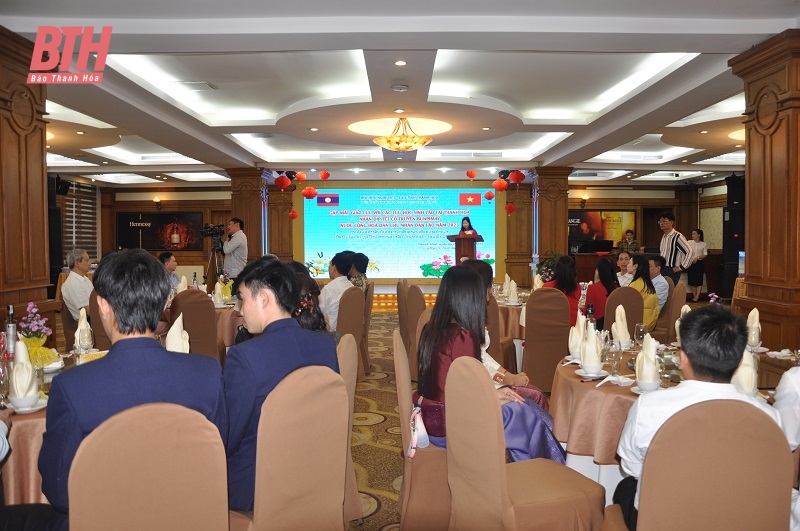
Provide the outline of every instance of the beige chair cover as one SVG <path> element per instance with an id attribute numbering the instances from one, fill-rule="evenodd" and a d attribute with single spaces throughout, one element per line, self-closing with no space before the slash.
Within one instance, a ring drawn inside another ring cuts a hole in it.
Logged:
<path id="1" fill-rule="evenodd" d="M 83 440 L 74 458 L 68 481 L 71 530 L 78 531 L 130 530 L 169 531 L 180 529 L 217 531 L 228 526 L 226 455 L 218 429 L 200 413 L 176 404 L 154 403 L 128 409 L 109 418 Z"/>
<path id="2" fill-rule="evenodd" d="M 393 336 L 394 362 L 404 460 L 404 472 L 399 501 L 401 530 L 438 530 L 447 528 L 450 514 L 450 493 L 448 485 L 446 451 L 432 445 L 425 448 L 417 448 L 414 458 L 407 458 L 406 453 L 411 441 L 410 419 L 412 407 L 412 392 L 408 361 L 399 330 L 395 330 Z"/>
<path id="3" fill-rule="evenodd" d="M 352 335 L 348 334 L 341 338 L 337 348 L 337 355 L 340 373 L 347 389 L 349 405 L 349 424 L 347 454 L 345 491 L 344 496 L 344 521 L 346 527 L 350 521 L 362 519 L 363 515 L 351 451 L 352 430 L 354 411 L 354 399 L 357 380 L 358 362 L 358 350 Z"/>
<path id="4" fill-rule="evenodd" d="M 363 289 L 354 286 L 345 290 L 340 300 L 338 312 L 337 329 L 338 334 L 342 337 L 348 334 L 352 334 L 357 346 L 361 343 L 364 330 L 365 299 Z M 364 360 L 359 355 L 358 366 L 358 381 L 363 381 L 366 375 L 369 371 L 369 367 L 364 365 Z"/>
<path id="5" fill-rule="evenodd" d="M 570 321 L 570 307 L 566 296 L 559 290 L 552 288 L 540 288 L 533 292 L 526 303 L 525 336 L 525 344 L 523 355 L 522 371 L 526 373 L 532 385 L 547 393 L 551 391 L 557 365 L 568 353 Z"/>
<path id="6" fill-rule="evenodd" d="M 397 284 L 397 297 L 398 319 L 399 327 L 403 344 L 405 349 L 408 350 L 408 337 L 407 314 L 407 297 L 408 283 L 406 279 L 401 279 Z"/>
<path id="7" fill-rule="evenodd" d="M 666 344 L 674 343 L 677 339 L 675 328 L 675 323 L 680 317 L 681 309 L 686 303 L 686 285 L 681 282 L 674 289 L 671 300 L 669 301 L 668 316 L 666 335 L 664 342 Z"/>
<path id="8" fill-rule="evenodd" d="M 705 529 L 789 529 L 792 484 L 794 483 L 792 457 L 785 435 L 774 421 L 758 409 L 744 402 L 733 400 L 712 400 L 693 405 L 675 414 L 659 429 L 648 449 L 642 471 L 637 529 L 646 530 Z"/>
<path id="9" fill-rule="evenodd" d="M 660 342 L 666 344 L 668 332 L 667 327 L 669 319 L 670 304 L 672 300 L 675 287 L 674 283 L 670 277 L 664 277 L 668 285 L 668 296 L 663 308 L 660 310 L 658 319 L 654 330 L 650 332 L 651 336 Z"/>
<path id="10" fill-rule="evenodd" d="M 101 320 L 99 308 L 97 301 L 96 291 L 92 290 L 89 300 L 89 317 L 94 338 L 94 347 L 100 350 L 109 350 L 111 346 L 111 342 L 109 337 L 106 333 Z"/>
<path id="11" fill-rule="evenodd" d="M 344 528 L 343 511 L 349 426 L 348 397 L 345 383 L 340 376 L 325 366 L 308 366 L 297 370 L 285 377 L 267 397 L 262 407 L 258 430 L 254 510 L 249 530 L 340 530 Z M 231 511 L 231 529 L 249 529 L 244 523 L 252 515 Z"/>
<path id="12" fill-rule="evenodd" d="M 187 289 L 177 294 L 173 300 L 170 307 L 169 323 L 171 327 L 179 315 L 183 314 L 183 328 L 189 334 L 190 354 L 200 354 L 211 357 L 224 364 L 224 346 L 222 354 L 217 346 L 216 329 L 216 318 L 214 304 L 205 292 L 197 289 Z"/>
<path id="13" fill-rule="evenodd" d="M 449 529 L 536 529 L 552 531 L 598 529 L 603 519 L 604 488 L 567 467 L 546 459 L 537 459 L 509 464 L 505 463 L 505 442 L 500 405 L 494 388 L 482 364 L 474 358 L 460 357 L 450 367 L 445 388 L 446 399 L 447 455 L 448 479 L 452 497 Z"/>
<path id="14" fill-rule="evenodd" d="M 628 286 L 624 286 L 616 289 L 608 296 L 606 304 L 604 324 L 604 329 L 610 330 L 616 318 L 616 309 L 618 305 L 622 305 L 626 313 L 626 319 L 631 339 L 634 337 L 635 325 L 643 321 L 644 303 L 642 296 L 636 289 Z"/>
<path id="15" fill-rule="evenodd" d="M 421 314 L 426 308 L 424 297 L 420 287 L 412 284 L 408 288 L 406 296 L 406 304 L 407 308 L 406 317 L 406 321 L 408 340 L 408 347 L 407 349 L 411 379 L 417 382 L 418 374 L 418 341 L 417 326 Z"/>
<path id="16" fill-rule="evenodd" d="M 515 348 L 513 344 L 513 340 L 502 341 L 500 329 L 500 319 L 499 308 L 496 299 L 490 295 L 487 307 L 486 328 L 488 329 L 490 340 L 488 351 L 489 355 L 503 367 L 513 372 L 520 372 L 516 365 L 516 361 Z"/>
<path id="17" fill-rule="evenodd" d="M 375 285 L 374 282 L 369 282 L 365 297 L 363 331 L 361 339 L 358 345 L 359 354 L 361 358 L 364 369 L 367 374 L 370 372 L 369 341 L 369 332 L 370 328 Z"/>
<path id="18" fill-rule="evenodd" d="M 72 316 L 68 308 L 62 298 L 60 313 L 66 348 L 68 351 L 73 350 L 75 339 L 75 335 L 78 325 L 76 320 Z"/>

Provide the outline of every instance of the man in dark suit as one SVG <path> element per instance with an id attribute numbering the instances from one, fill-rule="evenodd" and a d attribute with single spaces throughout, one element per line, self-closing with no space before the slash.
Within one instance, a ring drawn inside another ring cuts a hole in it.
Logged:
<path id="1" fill-rule="evenodd" d="M 242 302 L 241 309 L 247 329 L 258 336 L 232 347 L 227 354 L 224 376 L 227 402 L 230 416 L 227 448 L 228 460 L 229 503 L 231 509 L 252 511 L 254 504 L 256 441 L 261 408 L 267 396 L 284 377 L 298 368 L 317 365 L 329 367 L 338 373 L 339 369 L 334 342 L 330 335 L 301 328 L 292 315 L 299 302 L 300 290 L 296 274 L 290 267 L 271 256 L 265 256 L 247 265 L 238 276 L 233 288 Z"/>
<path id="2" fill-rule="evenodd" d="M 224 442 L 227 435 L 227 412 L 220 364 L 209 357 L 170 352 L 164 349 L 153 336 L 171 289 L 168 272 L 157 259 L 145 251 L 137 249 L 120 251 L 104 256 L 94 276 L 94 284 L 102 323 L 92 323 L 104 328 L 113 345 L 105 357 L 66 371 L 53 380 L 46 416 L 46 429 L 39 458 L 39 468 L 43 481 L 42 489 L 53 507 L 61 516 L 60 528 L 67 528 L 68 496 L 68 480 L 71 463 L 82 440 L 105 420 L 119 412 L 143 404 L 161 402 L 178 404 L 198 411 L 217 426 Z"/>

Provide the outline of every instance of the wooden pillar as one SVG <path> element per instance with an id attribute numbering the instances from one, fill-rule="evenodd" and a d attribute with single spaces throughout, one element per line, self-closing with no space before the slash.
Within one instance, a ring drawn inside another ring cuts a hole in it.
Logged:
<path id="1" fill-rule="evenodd" d="M 516 210 L 506 217 L 507 223 L 507 239 L 506 272 L 521 288 L 530 288 L 532 284 L 532 277 L 530 265 L 532 257 L 532 186 L 528 184 L 519 185 L 519 190 L 515 184 L 509 184 L 509 188 L 505 193 L 507 197 L 507 203 L 513 204 Z"/>
<path id="2" fill-rule="evenodd" d="M 297 186 L 293 184 L 282 191 L 272 184 L 268 188 L 268 206 L 267 210 L 269 238 L 269 252 L 277 256 L 280 260 L 285 262 L 293 260 L 293 232 L 294 224 L 289 215 L 293 207 L 292 195 Z"/>
<path id="3" fill-rule="evenodd" d="M 673 211 L 676 217 L 675 230 L 682 233 L 687 239 L 691 239 L 691 232 L 699 226 L 699 202 L 698 189 L 696 185 L 689 185 L 678 188 L 675 193 L 678 204 Z"/>
<path id="4" fill-rule="evenodd" d="M 231 186 L 231 217 L 238 217 L 245 223 L 244 232 L 247 236 L 248 244 L 248 262 L 264 255 L 267 251 L 265 244 L 267 240 L 264 230 L 264 205 L 262 193 L 262 187 L 266 186 L 266 179 L 262 176 L 263 170 L 256 168 L 225 169 L 232 181 Z"/>
<path id="5" fill-rule="evenodd" d="M 792 29 L 775 36 L 732 59 L 729 63 L 734 74 L 743 78 L 746 98 L 745 125 L 746 130 L 745 225 L 745 294 L 738 303 L 745 312 L 757 307 L 760 312 L 763 345 L 773 349 L 800 347 L 800 329 L 797 325 L 800 311 L 800 30 Z"/>
<path id="6" fill-rule="evenodd" d="M 100 238 L 101 250 L 101 254 L 104 255 L 117 250 L 116 245 L 116 199 L 116 191 L 112 188 L 100 188 L 101 214 L 101 233 Z"/>
<path id="7" fill-rule="evenodd" d="M 568 176 L 572 173 L 573 167 L 541 167 L 537 169 L 538 176 L 533 183 L 534 216 L 533 227 L 535 232 L 533 253 L 534 259 L 542 260 L 557 254 L 566 254 L 568 250 Z"/>

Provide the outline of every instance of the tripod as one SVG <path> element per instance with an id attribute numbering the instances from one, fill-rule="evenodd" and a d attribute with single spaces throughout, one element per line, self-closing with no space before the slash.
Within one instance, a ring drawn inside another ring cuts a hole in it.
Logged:
<path id="1" fill-rule="evenodd" d="M 208 263 L 204 277 L 204 283 L 208 285 L 207 281 L 212 263 L 212 259 L 215 266 L 217 275 L 221 274 L 223 270 L 223 253 L 221 249 L 214 246 L 210 255 Z"/>

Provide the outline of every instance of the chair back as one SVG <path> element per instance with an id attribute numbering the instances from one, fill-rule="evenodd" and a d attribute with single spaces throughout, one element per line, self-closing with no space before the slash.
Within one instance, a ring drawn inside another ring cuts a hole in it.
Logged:
<path id="1" fill-rule="evenodd" d="M 677 339 L 675 328 L 675 322 L 679 319 L 682 307 L 686 304 L 686 285 L 681 282 L 674 289 L 670 301 L 668 302 L 669 308 L 665 306 L 665 310 L 668 315 L 668 319 L 666 323 L 666 336 L 664 342 L 662 343 L 669 344 L 676 341 Z"/>
<path id="2" fill-rule="evenodd" d="M 650 332 L 651 336 L 656 339 L 661 343 L 667 344 L 667 327 L 669 320 L 669 310 L 675 286 L 673 280 L 669 277 L 662 277 L 666 280 L 668 287 L 668 294 L 666 302 L 659 312 L 659 317 L 653 331 Z"/>
<path id="3" fill-rule="evenodd" d="M 610 331 L 613 324 L 616 318 L 616 310 L 617 306 L 622 305 L 625 310 L 626 320 L 628 326 L 630 337 L 634 338 L 635 324 L 643 322 L 644 306 L 643 296 L 636 289 L 629 286 L 624 286 L 616 289 L 608 296 L 606 304 L 604 323 L 604 328 Z"/>
<path id="4" fill-rule="evenodd" d="M 256 475 L 253 522 L 253 529 L 291 529 L 342 530 L 346 464 L 349 427 L 348 396 L 345 383 L 340 375 L 325 366 L 308 366 L 296 370 L 284 378 L 267 397 L 262 406 L 257 438 Z"/>
<path id="5" fill-rule="evenodd" d="M 208 356 L 223 362 L 217 347 L 216 334 L 216 316 L 214 304 L 205 292 L 197 289 L 188 289 L 179 293 L 174 297 L 170 307 L 170 327 L 181 314 L 183 314 L 183 328 L 189 334 L 190 353 Z"/>
<path id="6" fill-rule="evenodd" d="M 731 311 L 738 315 L 741 315 L 740 300 L 745 294 L 746 292 L 746 286 L 742 277 L 737 277 L 735 280 L 733 290 L 731 303 L 730 307 Z"/>
<path id="7" fill-rule="evenodd" d="M 97 301 L 97 294 L 93 289 L 89 298 L 89 317 L 92 327 L 94 339 L 94 347 L 100 350 L 109 350 L 111 346 L 111 342 L 109 337 L 106 333 L 101 320 L 99 308 Z"/>
<path id="8" fill-rule="evenodd" d="M 407 297 L 408 283 L 406 279 L 401 279 L 397 284 L 397 298 L 398 318 L 399 328 L 404 347 L 408 351 L 408 337 L 407 314 Z"/>
<path id="9" fill-rule="evenodd" d="M 348 334 L 341 338 L 337 347 L 337 355 L 340 373 L 347 389 L 349 408 L 349 420 L 348 441 L 352 440 L 352 430 L 354 411 L 354 399 L 358 373 L 358 349 L 352 335 Z M 351 521 L 364 518 L 357 486 L 356 476 L 353 464 L 350 443 L 347 448 L 346 479 L 343 510 L 345 527 Z"/>
<path id="10" fill-rule="evenodd" d="M 359 353 L 366 373 L 370 372 L 369 341 L 369 332 L 370 328 L 375 285 L 374 282 L 369 282 L 367 290 L 365 294 L 364 317 L 363 330 L 361 340 L 358 345 Z"/>
<path id="11" fill-rule="evenodd" d="M 227 473 L 225 452 L 218 428 L 198 412 L 176 404 L 154 403 L 137 406 L 114 415 L 105 421 L 82 441 L 75 455 L 68 478 L 70 528 L 77 531 L 114 529 L 123 531 L 192 529 L 211 531 L 228 528 Z"/>
<path id="12" fill-rule="evenodd" d="M 426 308 L 424 297 L 420 287 L 412 284 L 408 288 L 406 296 L 406 304 L 407 308 L 406 321 L 408 340 L 408 346 L 407 350 L 410 366 L 411 379 L 417 382 L 418 374 L 418 343 L 417 326 L 420 316 Z"/>
<path id="13" fill-rule="evenodd" d="M 501 345 L 500 318 L 499 307 L 495 298 L 490 295 L 487 307 L 486 324 L 489 334 L 490 341 L 489 346 L 487 351 L 491 357 L 503 367 L 507 366 L 502 352 Z"/>
<path id="14" fill-rule="evenodd" d="M 446 529 L 449 521 L 450 513 L 450 493 L 448 485 L 446 451 L 433 445 L 423 448 L 418 448 L 413 458 L 409 458 L 406 453 L 411 443 L 410 421 L 412 406 L 412 392 L 408 358 L 398 329 L 393 332 L 393 345 L 395 376 L 397 391 L 404 464 L 404 472 L 399 501 L 400 530 L 433 529 Z"/>
<path id="15" fill-rule="evenodd" d="M 61 309 L 60 314 L 67 352 L 68 351 L 72 350 L 74 345 L 75 339 L 74 339 L 78 324 L 76 320 L 72 316 L 66 304 L 62 298 L 61 305 Z"/>
<path id="16" fill-rule="evenodd" d="M 357 346 L 361 343 L 364 332 L 364 325 L 365 301 L 364 292 L 359 288 L 354 286 L 347 289 L 342 295 L 339 305 L 336 329 L 341 338 L 348 334 L 352 334 Z M 358 368 L 358 381 L 363 380 L 365 375 L 369 372 L 369 367 L 364 365 L 364 361 L 359 355 Z"/>
<path id="17" fill-rule="evenodd" d="M 501 411 L 495 390 L 481 362 L 473 358 L 465 356 L 456 359 L 449 368 L 445 389 L 446 402 L 447 456 L 448 481 L 451 493 L 450 529 L 516 529 L 514 514 L 508 494 L 505 457 L 505 441 Z"/>
<path id="18" fill-rule="evenodd" d="M 559 361 L 568 354 L 568 349 L 570 322 L 570 305 L 564 293 L 554 288 L 540 288 L 533 292 L 526 303 L 525 334 L 525 343 L 521 370 L 527 374 L 531 384 L 546 392 L 551 392 L 556 369 Z"/>
<path id="19" fill-rule="evenodd" d="M 712 400 L 690 406 L 673 415 L 657 432 L 648 449 L 640 479 L 639 515 L 637 527 L 642 530 L 705 529 L 789 529 L 793 472 L 792 457 L 787 440 L 779 426 L 767 415 L 752 405 L 738 400 Z"/>

